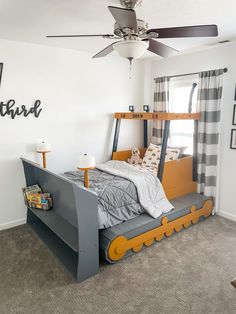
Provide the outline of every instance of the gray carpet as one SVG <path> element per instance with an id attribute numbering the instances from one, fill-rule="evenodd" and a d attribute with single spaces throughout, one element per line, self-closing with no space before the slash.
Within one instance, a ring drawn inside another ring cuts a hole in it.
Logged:
<path id="1" fill-rule="evenodd" d="M 111 314 L 122 313 L 171 313 L 175 314 L 194 313 L 207 314 L 216 313 L 225 314 L 236 313 L 236 289 L 229 283 L 236 275 L 236 223 L 227 220 L 219 217 L 211 217 L 206 220 L 147 249 L 115 265 L 102 265 L 100 274 L 80 284 L 74 282 L 58 261 L 27 225 L 0 232 L 0 314 L 19 313 L 69 314 L 74 313 L 107 313 Z"/>

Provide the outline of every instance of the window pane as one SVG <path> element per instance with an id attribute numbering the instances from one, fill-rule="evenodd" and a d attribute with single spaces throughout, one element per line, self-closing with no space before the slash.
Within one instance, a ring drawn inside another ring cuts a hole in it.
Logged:
<path id="1" fill-rule="evenodd" d="M 189 76 L 187 77 L 182 77 L 171 79 L 170 84 L 170 96 L 169 111 L 172 112 L 182 112 L 180 113 L 188 112 L 189 106 L 190 95 L 192 88 L 193 84 L 198 82 L 198 77 L 194 76 Z M 193 154 L 193 138 L 194 122 L 190 120 L 179 121 L 172 121 L 170 128 L 170 135 L 169 144 L 172 146 L 186 146 L 187 148 L 184 152 L 188 154 Z M 197 87 L 196 87 L 193 94 L 192 103 L 192 112 L 196 112 L 197 92 Z"/>

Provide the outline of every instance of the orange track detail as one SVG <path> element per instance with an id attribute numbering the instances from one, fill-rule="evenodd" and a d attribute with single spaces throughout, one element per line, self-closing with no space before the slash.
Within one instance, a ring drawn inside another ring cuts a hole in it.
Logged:
<path id="1" fill-rule="evenodd" d="M 128 250 L 132 250 L 134 252 L 138 252 L 142 249 L 143 245 L 150 246 L 154 241 L 154 240 L 158 241 L 162 240 L 164 236 L 170 237 L 174 232 L 179 232 L 183 227 L 188 228 L 192 224 L 196 224 L 199 220 L 199 218 L 203 216 L 206 218 L 211 215 L 213 207 L 213 203 L 211 200 L 207 200 L 202 208 L 197 210 L 195 206 L 191 206 L 191 213 L 181 217 L 169 222 L 167 217 L 162 217 L 162 225 L 156 228 L 139 235 L 133 238 L 129 239 L 123 236 L 119 236 L 112 241 L 108 250 L 108 255 L 111 261 L 117 261 L 123 258 Z"/>

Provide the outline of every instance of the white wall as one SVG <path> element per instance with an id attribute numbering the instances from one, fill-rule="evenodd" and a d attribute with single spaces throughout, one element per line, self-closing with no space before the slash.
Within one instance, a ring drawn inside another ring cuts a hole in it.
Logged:
<path id="1" fill-rule="evenodd" d="M 228 67 L 229 71 L 224 78 L 224 88 L 222 106 L 222 120 L 221 127 L 219 205 L 218 212 L 232 219 L 236 219 L 236 170 L 235 163 L 236 151 L 230 150 L 229 146 L 232 123 L 232 114 L 234 102 L 234 91 L 236 80 L 236 44 L 230 44 L 191 54 L 177 56 L 173 58 L 156 61 L 144 61 L 134 64 L 132 80 L 129 80 L 129 67 L 126 61 L 116 56 L 92 61 L 90 54 L 75 51 L 0 40 L 0 60 L 4 65 L 0 94 L 0 101 L 6 101 L 12 98 L 28 107 L 37 99 L 41 99 L 43 111 L 38 119 L 31 117 L 16 117 L 14 121 L 7 117 L 0 117 L 0 195 L 1 199 L 0 212 L 0 230 L 25 222 L 26 212 L 22 197 L 21 188 L 25 185 L 22 168 L 18 157 L 22 156 L 35 160 L 37 156 L 33 153 L 35 143 L 40 140 L 48 140 L 52 145 L 53 151 L 48 156 L 48 168 L 56 172 L 60 172 L 74 168 L 79 155 L 84 152 L 95 154 L 98 162 L 107 160 L 111 152 L 111 146 L 114 128 L 114 122 L 111 115 L 115 112 L 127 110 L 128 104 L 133 104 L 140 109 L 143 103 L 153 104 L 153 78 L 157 76 L 179 74 L 224 67 Z M 128 148 L 141 145 L 142 141 L 142 132 L 137 121 L 133 122 L 122 122 L 120 148 Z"/>
<path id="2" fill-rule="evenodd" d="M 16 117 L 14 121 L 7 117 L 0 117 L 0 226 L 0 230 L 24 222 L 26 215 L 21 189 L 25 185 L 21 163 L 18 157 L 23 156 L 34 160 L 38 157 L 34 154 L 35 143 L 41 140 L 48 140 L 52 145 L 52 151 L 48 156 L 48 168 L 53 171 L 60 172 L 67 170 L 74 169 L 79 155 L 85 152 L 93 153 L 99 162 L 107 160 L 111 153 L 111 144 L 113 135 L 114 125 L 112 114 L 117 111 L 125 111 L 130 104 L 141 105 L 139 93 L 139 66 L 134 64 L 132 81 L 129 77 L 129 65 L 127 60 L 110 56 L 103 59 L 91 60 L 91 54 L 70 50 L 0 40 L 0 60 L 4 65 L 0 94 L 0 101 L 6 101 L 12 98 L 16 100 L 17 104 L 23 104 L 30 108 L 36 99 L 41 99 L 43 110 L 39 118 L 29 117 Z M 121 131 L 120 148 L 127 148 L 140 145 L 142 137 L 141 130 L 136 122 L 133 124 L 124 122 Z"/>
<path id="3" fill-rule="evenodd" d="M 232 43 L 227 45 L 223 45 L 194 53 L 176 56 L 172 58 L 159 60 L 160 61 L 143 61 L 142 65 L 143 71 L 143 75 L 144 97 L 143 102 L 153 104 L 153 86 L 154 88 L 153 78 L 156 77 L 162 76 L 188 73 L 227 67 L 229 72 L 224 75 L 224 81 L 222 107 L 220 153 L 219 159 L 220 163 L 219 173 L 218 202 L 218 213 L 236 221 L 236 194 L 235 190 L 236 184 L 236 168 L 235 164 L 236 158 L 236 150 L 230 149 L 230 137 L 231 129 L 236 127 L 232 127 L 232 117 L 234 101 L 234 93 L 236 81 L 236 43 Z"/>

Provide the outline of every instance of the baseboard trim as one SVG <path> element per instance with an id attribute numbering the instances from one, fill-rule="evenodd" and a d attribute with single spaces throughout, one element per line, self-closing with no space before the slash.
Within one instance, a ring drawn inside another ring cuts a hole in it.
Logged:
<path id="1" fill-rule="evenodd" d="M 21 225 L 26 224 L 26 218 L 22 218 L 24 219 L 20 219 L 9 222 L 4 224 L 0 224 L 0 231 L 8 229 Z M 233 215 L 223 211 L 217 211 L 216 214 L 220 216 L 236 222 L 236 215 Z"/>
<path id="2" fill-rule="evenodd" d="M 0 224 L 0 231 L 12 228 L 17 226 L 22 225 L 26 223 L 26 218 L 22 218 L 24 219 L 20 219 L 8 222 L 9 223 Z"/>
<path id="3" fill-rule="evenodd" d="M 220 216 L 236 222 L 236 215 L 233 215 L 223 211 L 217 211 L 216 214 Z"/>

